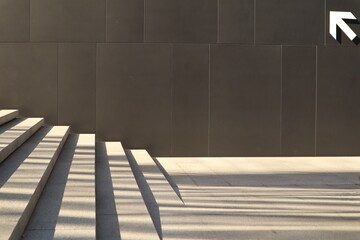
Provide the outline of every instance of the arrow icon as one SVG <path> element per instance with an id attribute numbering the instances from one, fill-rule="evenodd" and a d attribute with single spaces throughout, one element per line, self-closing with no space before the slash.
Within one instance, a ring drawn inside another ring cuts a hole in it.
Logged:
<path id="1" fill-rule="evenodd" d="M 359 23 L 355 16 L 350 12 L 336 11 L 330 11 L 329 27 L 329 31 L 333 38 L 339 42 L 340 44 L 341 42 L 341 31 L 345 33 L 349 39 L 355 43 L 357 46 L 360 42 L 360 39 L 353 30 L 349 27 L 347 23 Z"/>

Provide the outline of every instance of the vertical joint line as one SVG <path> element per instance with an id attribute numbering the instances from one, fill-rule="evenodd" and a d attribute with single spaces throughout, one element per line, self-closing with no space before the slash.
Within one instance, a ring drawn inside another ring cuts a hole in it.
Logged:
<path id="1" fill-rule="evenodd" d="M 57 97 L 56 95 L 57 101 L 57 124 L 59 124 L 59 69 L 60 65 L 59 56 L 59 43 L 56 43 L 56 52 L 57 58 L 56 56 L 57 60 L 57 70 L 56 68 L 57 74 L 56 72 L 57 78 Z"/>
<path id="2" fill-rule="evenodd" d="M 97 103 L 98 105 L 97 96 L 97 81 L 98 79 L 97 74 L 98 76 L 97 71 L 97 61 L 98 53 L 97 55 L 98 49 L 98 43 L 95 43 L 95 54 L 94 52 L 95 58 L 95 117 L 94 115 L 95 119 L 95 138 L 97 135 L 98 126 L 97 123 L 97 116 L 98 108 Z"/>
<path id="3" fill-rule="evenodd" d="M 210 68 L 211 60 L 211 44 L 209 44 L 208 49 L 208 155 L 210 158 L 210 127 L 211 121 L 210 116 L 211 116 L 210 112 L 211 110 L 210 106 L 211 96 L 211 78 L 210 74 L 211 74 Z"/>
<path id="4" fill-rule="evenodd" d="M 326 37 L 327 33 L 326 35 L 327 29 L 329 24 L 327 24 L 327 9 L 326 11 L 327 0 L 324 0 L 324 19 L 325 17 L 324 22 L 324 43 L 325 47 L 327 43 Z"/>
<path id="5" fill-rule="evenodd" d="M 105 0 L 105 36 L 104 37 L 106 43 L 107 41 L 107 0 Z"/>
<path id="6" fill-rule="evenodd" d="M 220 31 L 220 0 L 217 0 L 217 43 L 220 43 L 220 35 L 219 37 Z"/>
<path id="7" fill-rule="evenodd" d="M 143 41 L 145 44 L 145 13 L 146 11 L 145 10 L 146 0 L 143 0 Z"/>
<path id="8" fill-rule="evenodd" d="M 283 95 L 283 45 L 280 45 L 280 65 L 280 74 L 281 72 L 280 81 L 280 155 L 282 155 L 282 121 L 282 113 Z"/>
<path id="9" fill-rule="evenodd" d="M 29 37 L 28 41 L 30 42 L 31 40 L 31 2 L 32 1 L 28 0 L 29 6 L 29 26 L 28 24 L 29 30 Z"/>
<path id="10" fill-rule="evenodd" d="M 254 14 L 253 19 L 253 23 L 254 25 L 253 30 L 254 34 L 253 32 L 254 42 L 254 46 L 256 43 L 256 0 L 254 0 L 254 7 L 253 16 Z"/>
<path id="11" fill-rule="evenodd" d="M 314 148 L 315 157 L 317 154 L 317 120 L 318 96 L 317 91 L 318 93 L 318 46 L 316 46 L 316 64 L 315 69 L 316 73 L 315 84 L 315 124 L 314 128 L 315 132 L 314 134 L 315 134 L 314 138 L 315 146 L 314 145 L 315 149 Z"/>
<path id="12" fill-rule="evenodd" d="M 175 103 L 174 96 L 174 58 L 174 44 L 169 45 L 171 46 L 171 138 L 170 155 L 174 156 L 174 101 Z"/>

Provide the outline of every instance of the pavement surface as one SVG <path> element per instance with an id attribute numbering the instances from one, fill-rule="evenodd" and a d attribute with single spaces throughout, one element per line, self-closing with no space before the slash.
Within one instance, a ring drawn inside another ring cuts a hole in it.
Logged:
<path id="1" fill-rule="evenodd" d="M 171 185 L 180 196 L 184 203 L 185 207 L 181 209 L 169 206 L 163 206 L 162 216 L 166 216 L 166 220 L 162 224 L 163 232 L 167 239 L 263 239 L 313 239 L 360 240 L 360 157 L 304 157 L 302 158 L 156 158 Z"/>

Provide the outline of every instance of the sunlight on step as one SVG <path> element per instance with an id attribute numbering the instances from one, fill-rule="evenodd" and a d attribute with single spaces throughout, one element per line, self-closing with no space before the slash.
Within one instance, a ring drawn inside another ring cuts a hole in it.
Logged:
<path id="1" fill-rule="evenodd" d="M 95 138 L 94 134 L 80 134 L 77 143 L 71 164 L 63 197 L 56 225 L 54 239 L 63 238 L 67 236 L 73 239 L 81 238 L 82 239 L 95 239 L 96 220 L 95 201 Z"/>
<path id="2" fill-rule="evenodd" d="M 53 127 L 48 133 L 43 140 L 45 142 L 50 138 L 55 138 L 59 139 L 58 144 L 53 144 L 53 147 L 47 150 L 46 154 L 44 154 L 42 149 L 46 143 L 41 143 L 37 146 L 27 159 L 25 159 L 21 166 L 17 170 L 0 189 L 0 216 L 6 216 L 6 213 L 12 214 L 11 220 L 17 219 L 14 223 L 10 226 L 8 222 L 6 229 L 2 232 L 2 236 L 8 237 L 21 235 L 25 228 L 29 217 L 31 214 L 40 195 L 45 182 L 47 181 L 47 177 L 51 170 L 48 166 L 52 166 L 53 162 L 56 161 L 56 155 L 65 140 L 68 133 L 68 127 Z M 34 162 L 38 164 L 36 171 L 32 167 Z M 25 183 L 25 177 L 27 178 Z"/>
<path id="3" fill-rule="evenodd" d="M 121 239 L 144 240 L 159 239 L 158 235 L 155 228 L 146 206 L 135 179 L 127 158 L 123 149 L 119 142 L 108 142 L 104 143 L 99 143 L 98 147 L 99 157 L 98 161 L 103 161 L 97 178 L 98 189 L 102 188 L 101 192 L 109 194 L 101 198 L 99 197 L 98 212 L 98 227 L 99 239 L 108 239 L 117 235 L 112 235 L 104 230 L 109 226 L 114 226 L 121 236 Z M 103 205 L 102 202 L 106 198 L 114 199 L 114 207 L 112 208 Z M 102 176 L 108 171 L 111 178 L 107 180 Z M 98 196 L 103 196 L 99 194 Z"/>

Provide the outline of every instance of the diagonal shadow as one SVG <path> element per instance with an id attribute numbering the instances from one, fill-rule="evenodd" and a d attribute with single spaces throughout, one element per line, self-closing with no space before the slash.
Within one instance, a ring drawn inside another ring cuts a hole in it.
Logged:
<path id="1" fill-rule="evenodd" d="M 39 200 L 35 209 L 34 210 L 30 220 L 24 233 L 29 232 L 33 230 L 41 230 L 45 229 L 52 230 L 52 238 L 54 235 L 55 229 L 61 206 L 65 188 L 69 172 L 72 162 L 73 157 L 77 146 L 78 139 L 78 135 L 70 134 L 56 163 L 47 182 Z M 44 234 L 47 234 L 44 230 Z"/>
<path id="2" fill-rule="evenodd" d="M 1 134 L 15 126 L 20 123 L 26 120 L 26 119 L 17 118 L 0 126 L 0 134 Z"/>
<path id="3" fill-rule="evenodd" d="M 95 171 L 96 193 L 96 223 L 97 221 L 96 228 L 97 239 L 102 240 L 121 239 L 120 227 L 117 214 L 114 191 L 109 163 L 107 156 L 106 146 L 104 142 L 96 142 L 96 154 Z"/>
<path id="4" fill-rule="evenodd" d="M 147 182 L 145 177 L 141 171 L 131 152 L 132 151 L 125 150 L 129 163 L 134 175 L 142 196 L 151 218 L 159 237 L 162 240 L 163 236 L 161 224 L 160 212 L 159 207 L 153 194 L 148 183 Z"/>
<path id="5" fill-rule="evenodd" d="M 157 158 L 153 158 L 154 161 L 157 166 L 162 174 L 163 174 L 166 179 L 174 191 L 183 203 L 184 203 L 183 199 L 180 192 L 179 188 L 168 172 L 166 170 L 161 164 L 158 160 Z"/>
<path id="6" fill-rule="evenodd" d="M 32 152 L 43 139 L 46 135 L 51 129 L 51 127 L 43 127 L 37 132 L 21 146 L 14 152 L 9 156 L 8 156 L 6 161 L 0 163 L 0 188 L 5 184 L 12 175 L 22 163 Z"/>
<path id="7" fill-rule="evenodd" d="M 342 43 L 342 39 L 343 33 L 340 27 L 338 26 L 336 26 L 336 39 L 340 44 Z M 357 19 L 343 19 L 344 22 L 349 25 L 350 24 L 359 25 L 360 23 Z M 357 35 L 352 41 L 355 45 L 358 45 L 360 43 L 360 39 Z"/>

